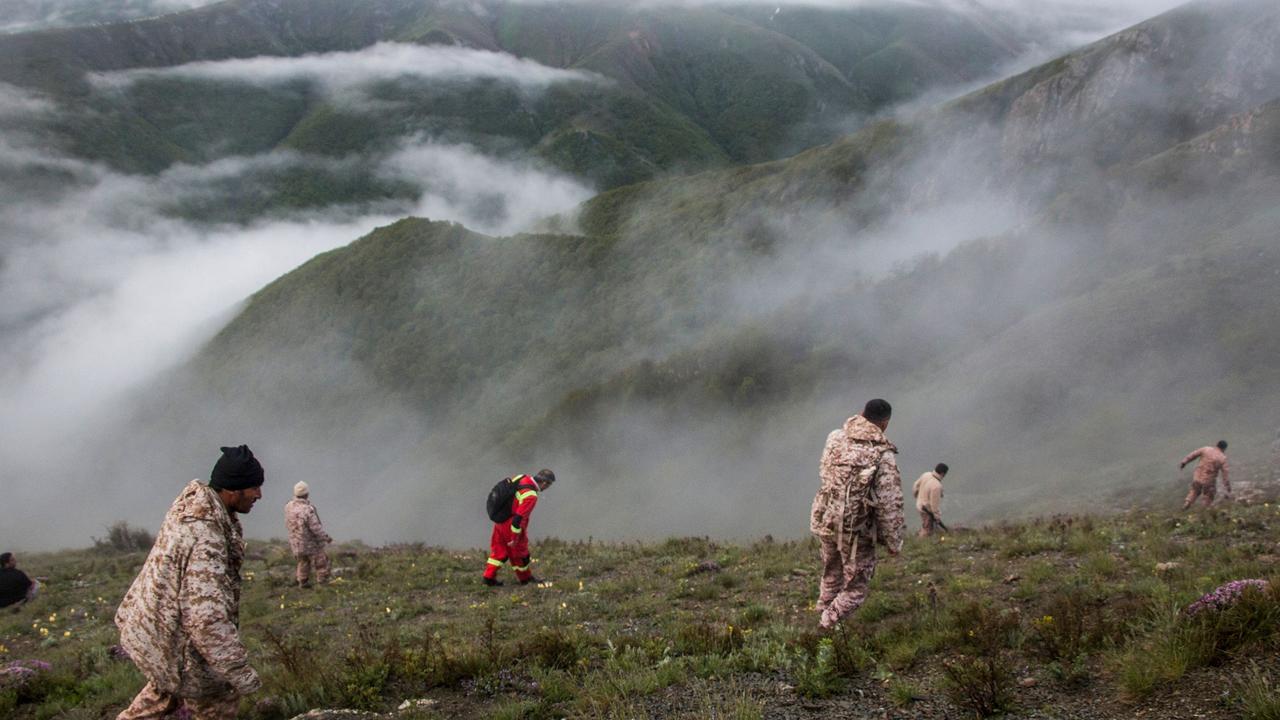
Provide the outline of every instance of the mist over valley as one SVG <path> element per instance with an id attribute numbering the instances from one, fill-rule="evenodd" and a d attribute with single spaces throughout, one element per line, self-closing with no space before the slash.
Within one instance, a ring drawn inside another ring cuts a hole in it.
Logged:
<path id="1" fill-rule="evenodd" d="M 538 512 L 540 536 L 615 538 L 802 536 L 823 438 L 872 396 L 889 399 L 904 478 L 947 461 L 953 523 L 1071 510 L 1108 510 L 1179 487 L 1175 461 L 1189 449 L 1228 437 L 1243 475 L 1261 468 L 1276 427 L 1280 190 L 1280 8 L 1260 0 L 1098 6 L 1062 3 L 1035 14 L 1016 4 L 666 3 L 629 8 L 609 3 L 231 1 L 125 24 L 0 34 L 0 396 L 7 497 L 26 511 L 0 533 L 6 548 L 82 545 L 117 519 L 149 527 L 185 481 L 206 474 L 220 445 L 248 443 L 267 466 L 267 500 L 245 519 L 249 536 L 276 537 L 288 486 L 306 479 L 336 537 L 468 547 L 485 540 L 479 498 L 500 476 L 552 466 L 562 480 Z"/>

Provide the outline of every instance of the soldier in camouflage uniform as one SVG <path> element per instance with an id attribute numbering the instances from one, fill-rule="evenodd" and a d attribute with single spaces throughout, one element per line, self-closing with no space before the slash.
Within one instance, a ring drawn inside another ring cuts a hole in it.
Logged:
<path id="1" fill-rule="evenodd" d="M 237 513 L 248 513 L 261 494 L 264 470 L 245 445 L 224 449 L 207 486 L 195 479 L 187 485 L 166 514 L 151 551 L 115 615 L 123 647 L 148 682 L 116 720 L 160 719 L 184 704 L 196 720 L 236 718 L 240 697 L 258 690 L 260 679 L 248 663 L 246 649 L 239 636 L 238 619 L 244 544 Z"/>
<path id="2" fill-rule="evenodd" d="M 1203 504 L 1207 507 L 1213 503 L 1216 493 L 1217 478 L 1220 472 L 1226 496 L 1231 497 L 1231 487 L 1229 479 L 1229 464 L 1225 452 L 1229 444 L 1223 439 L 1215 446 L 1206 446 L 1193 451 L 1182 460 L 1179 466 L 1180 470 L 1194 460 L 1199 459 L 1189 491 L 1184 501 L 1183 510 L 1189 508 L 1198 498 L 1202 498 Z"/>
<path id="3" fill-rule="evenodd" d="M 821 486 L 814 500 L 811 513 L 811 532 L 820 540 L 823 574 L 817 608 L 821 613 L 820 627 L 829 630 L 863 604 L 876 566 L 876 543 L 883 545 L 891 555 L 897 555 L 903 543 L 904 515 L 899 471 L 896 464 L 896 448 L 884 435 L 892 410 L 886 401 L 877 399 L 868 402 L 862 414 L 848 419 L 842 428 L 834 431 L 828 437 L 820 465 Z"/>
<path id="4" fill-rule="evenodd" d="M 1273 481 L 1280 480 L 1280 429 L 1277 429 L 1275 438 L 1271 445 L 1270 470 L 1269 479 Z"/>
<path id="5" fill-rule="evenodd" d="M 287 503 L 285 509 L 285 520 L 292 552 L 297 562 L 296 573 L 296 581 L 300 587 L 308 587 L 310 570 L 314 567 L 317 583 L 326 583 L 329 575 L 329 561 L 324 547 L 333 540 L 323 528 L 316 509 L 309 499 L 309 485 L 303 481 L 294 485 L 294 498 Z"/>

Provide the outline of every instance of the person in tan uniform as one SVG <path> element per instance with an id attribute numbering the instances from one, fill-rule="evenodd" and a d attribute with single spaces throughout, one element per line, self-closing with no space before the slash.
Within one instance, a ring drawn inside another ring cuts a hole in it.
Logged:
<path id="1" fill-rule="evenodd" d="M 316 509 L 310 501 L 308 483 L 299 481 L 294 487 L 294 497 L 285 505 L 285 520 L 291 550 L 297 562 L 295 577 L 298 585 L 302 587 L 308 587 L 310 571 L 314 568 L 317 582 L 322 584 L 328 582 L 329 572 L 329 561 L 324 547 L 333 540 L 323 528 Z"/>
<path id="2" fill-rule="evenodd" d="M 927 537 L 933 534 L 936 525 L 941 522 L 941 501 L 943 497 L 943 486 L 942 481 L 950 468 L 944 463 L 939 463 L 934 470 L 921 475 L 913 484 L 913 496 L 916 500 L 916 507 L 921 517 L 921 528 L 918 537 Z"/>
<path id="3" fill-rule="evenodd" d="M 1196 467 L 1190 489 L 1184 501 L 1183 510 L 1189 508 L 1199 496 L 1203 499 L 1203 504 L 1207 507 L 1213 503 L 1216 492 L 1216 480 L 1220 472 L 1226 497 L 1231 498 L 1228 461 L 1225 452 L 1229 444 L 1223 439 L 1215 446 L 1206 446 L 1198 449 L 1187 455 L 1181 462 L 1179 468 L 1183 469 L 1189 463 L 1198 458 L 1199 462 Z"/>
<path id="4" fill-rule="evenodd" d="M 896 448 L 884 435 L 892 412 L 890 404 L 880 398 L 868 402 L 861 414 L 850 418 L 827 438 L 820 464 L 820 488 L 812 504 L 810 530 L 820 541 L 823 572 L 816 608 L 821 614 L 820 627 L 829 630 L 863 604 L 876 566 L 876 544 L 885 546 L 890 555 L 898 555 L 903 542 L 903 499 L 896 459 Z"/>
<path id="5" fill-rule="evenodd" d="M 195 720 L 229 720 L 236 717 L 240 698 L 260 688 L 260 680 L 248 661 L 247 652 L 239 634 L 238 621 L 244 541 L 237 513 L 248 513 L 261 495 L 264 471 L 247 446 L 224 448 L 207 485 L 192 479 L 168 510 L 150 553 L 115 614 L 122 647 L 148 681 L 129 706 L 117 716 L 117 720 L 161 719 L 184 705 Z"/>

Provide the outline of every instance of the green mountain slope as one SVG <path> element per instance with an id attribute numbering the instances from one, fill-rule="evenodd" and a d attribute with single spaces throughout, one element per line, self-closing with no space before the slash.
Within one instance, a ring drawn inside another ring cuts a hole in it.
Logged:
<path id="1" fill-rule="evenodd" d="M 775 158 L 832 138 L 855 117 L 867 116 L 929 88 L 974 81 L 1020 51 L 1017 33 L 991 31 L 1000 19 L 934 9 L 928 13 L 894 7 L 788 12 L 773 19 L 748 8 L 659 7 L 633 10 L 618 4 L 526 4 L 493 0 L 465 5 L 441 0 L 380 0 L 358 4 L 331 0 L 231 0 L 185 12 L 122 24 L 0 35 L 0 81 L 42 93 L 57 104 L 59 121 L 44 124 L 41 142 L 128 172 L 153 172 L 174 163 L 287 148 L 330 155 L 375 154 L 409 136 L 535 153 L 555 166 L 607 189 L 676 172 Z M 122 88 L 90 84 L 86 74 L 170 67 L 190 62 L 359 50 L 380 41 L 455 45 L 516 55 L 551 67 L 592 71 L 610 79 L 610 85 L 560 85 L 533 97 L 506 83 L 386 81 L 373 88 L 371 103 L 336 104 L 308 81 L 268 87 L 230 81 L 147 77 Z M 905 59 L 889 62 L 866 61 L 882 51 Z M 838 42 L 839 35 L 857 38 L 856 47 Z"/>
<path id="2" fill-rule="evenodd" d="M 1257 1 L 1233 3 L 1231 14 L 1203 4 L 1167 15 L 904 124 L 886 122 L 787 160 L 619 189 L 588 202 L 577 221 L 587 234 L 490 238 L 447 224 L 407 219 L 301 267 L 259 293 L 180 380 L 220 398 L 227 414 L 265 433 L 279 412 L 333 441 L 388 399 L 429 420 L 417 447 L 386 452 L 423 453 L 448 467 L 555 457 L 575 468 L 592 498 L 620 492 L 673 526 L 731 527 L 741 501 L 705 503 L 706 488 L 680 506 L 640 486 L 666 488 L 679 477 L 737 478 L 784 517 L 802 516 L 817 445 L 827 430 L 869 396 L 889 396 L 900 410 L 893 429 L 909 471 L 943 459 L 966 470 L 969 511 L 1034 508 L 1050 487 L 1070 497 L 1058 503 L 1098 503 L 1118 480 L 1143 487 L 1162 477 L 1173 456 L 1208 433 L 1259 443 L 1274 422 L 1276 326 L 1274 203 L 1280 177 L 1274 146 L 1280 66 L 1257 53 L 1206 68 L 1204 47 L 1274 34 L 1280 10 Z M 953 243 L 897 269 L 874 271 L 858 263 L 893 248 L 895 221 L 965 202 L 985 203 L 1001 192 L 1025 208 L 1017 224 L 933 229 Z M 1025 158 L 1032 103 L 1063 145 L 1096 136 L 1127 150 L 1096 162 L 1009 174 L 1012 158 Z M 1157 67 L 1171 98 L 1156 147 L 1146 127 L 1095 118 L 1126 118 L 1131 96 L 1099 93 L 1131 78 L 1134 65 Z M 988 125 L 963 155 L 953 150 L 955 128 L 972 127 L 975 107 Z M 350 371 L 378 390 L 366 403 L 333 384 Z M 1182 122 L 1188 92 L 1207 92 L 1200 124 Z M 1242 73 L 1258 81 L 1228 99 L 1213 90 Z M 441 492 L 466 492 L 462 477 L 428 481 Z M 1149 461 L 1110 461 L 1116 442 Z M 1173 39 L 1138 52 L 1135 39 Z M 585 531 L 608 532 L 607 521 L 585 521 Z M 1215 32 L 1188 35 L 1185 28 L 1211 23 Z M 1081 115 L 1082 96 L 1096 101 Z"/>

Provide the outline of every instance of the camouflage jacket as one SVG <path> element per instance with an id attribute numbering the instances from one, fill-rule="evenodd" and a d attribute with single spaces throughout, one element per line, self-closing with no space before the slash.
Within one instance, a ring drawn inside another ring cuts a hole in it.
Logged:
<path id="1" fill-rule="evenodd" d="M 332 539 L 324 530 L 316 509 L 307 498 L 294 498 L 285 505 L 285 522 L 288 533 L 291 550 L 295 556 L 313 555 L 321 552 Z"/>
<path id="2" fill-rule="evenodd" d="M 1194 470 L 1193 482 L 1203 486 L 1215 486 L 1217 478 L 1220 472 L 1223 482 L 1224 488 L 1228 494 L 1232 491 L 1229 480 L 1229 466 L 1227 458 L 1224 452 L 1215 446 L 1205 446 L 1194 451 L 1186 456 L 1182 461 L 1183 467 L 1199 457 L 1199 462 Z"/>
<path id="3" fill-rule="evenodd" d="M 259 679 L 250 665 L 237 628 L 244 546 L 240 524 L 208 486 L 194 479 L 187 485 L 166 514 L 152 550 L 117 611 L 115 620 L 121 634 L 121 644 L 145 677 L 161 692 L 192 698 L 221 697 L 234 691 L 245 695 L 261 687 Z"/>
<path id="4" fill-rule="evenodd" d="M 849 553 L 857 536 L 869 537 L 896 553 L 902 547 L 904 526 L 903 499 L 896 459 L 896 447 L 886 439 L 881 429 L 859 415 L 848 419 L 842 428 L 834 431 L 828 436 L 820 464 L 820 488 L 812 504 L 810 532 L 822 539 L 835 539 L 843 553 Z"/>

